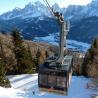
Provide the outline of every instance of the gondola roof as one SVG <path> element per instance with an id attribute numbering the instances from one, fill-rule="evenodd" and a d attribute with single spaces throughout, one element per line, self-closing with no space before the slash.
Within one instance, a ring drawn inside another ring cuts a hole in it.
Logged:
<path id="1" fill-rule="evenodd" d="M 39 66 L 39 70 L 42 70 L 40 69 L 45 70 L 49 70 L 53 71 L 51 70 L 55 71 L 53 70 L 58 71 L 67 71 L 71 68 L 71 64 L 73 57 L 71 56 L 65 56 L 63 63 L 59 65 L 57 63 L 53 62 L 52 61 L 50 65 L 48 62 L 46 62 L 43 64 Z"/>

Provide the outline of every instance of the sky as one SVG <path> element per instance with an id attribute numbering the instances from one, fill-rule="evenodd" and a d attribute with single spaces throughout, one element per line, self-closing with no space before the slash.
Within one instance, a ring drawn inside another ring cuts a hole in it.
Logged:
<path id="1" fill-rule="evenodd" d="M 5 12 L 10 11 L 16 7 L 22 8 L 26 7 L 24 6 L 30 2 L 34 2 L 38 1 L 38 0 L 4 0 L 0 0 L 0 14 L 3 14 Z M 48 0 L 51 5 L 55 4 L 53 3 L 57 3 L 61 6 L 59 7 L 67 7 L 69 5 L 73 5 L 71 4 L 76 5 L 86 5 L 92 1 L 93 0 Z M 43 0 L 39 0 L 39 1 L 44 2 L 43 1 Z"/>

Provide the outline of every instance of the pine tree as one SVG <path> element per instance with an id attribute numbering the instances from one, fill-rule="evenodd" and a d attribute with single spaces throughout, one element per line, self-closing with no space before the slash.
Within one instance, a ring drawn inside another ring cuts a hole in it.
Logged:
<path id="1" fill-rule="evenodd" d="M 6 74 L 5 69 L 6 66 L 4 65 L 6 65 L 4 53 L 3 49 L 2 40 L 0 37 L 0 76 L 5 76 L 5 72 Z"/>
<path id="2" fill-rule="evenodd" d="M 32 62 L 32 66 L 33 64 L 32 68 L 33 66 L 32 70 L 28 71 L 31 73 L 32 72 L 36 72 L 36 62 L 34 58 L 32 58 L 32 55 L 29 43 L 28 45 L 28 49 L 29 57 Z"/>
<path id="3" fill-rule="evenodd" d="M 44 53 L 46 54 L 46 58 L 50 57 L 49 56 L 49 52 L 47 51 Z"/>
<path id="4" fill-rule="evenodd" d="M 5 58 L 3 50 L 2 41 L 1 37 L 0 40 L 0 86 L 6 87 L 10 87 L 10 82 L 9 82 L 7 78 L 6 80 L 6 65 Z"/>
<path id="5" fill-rule="evenodd" d="M 14 46 L 14 51 L 17 62 L 16 71 L 19 73 L 31 73 L 32 72 L 33 62 L 31 58 L 31 55 L 29 51 L 28 53 L 28 51 L 24 45 L 23 43 L 23 39 L 21 37 L 21 33 L 17 30 L 13 30 L 15 31 L 12 31 L 13 40 Z"/>
<path id="6" fill-rule="evenodd" d="M 1 55 L 1 52 L 0 55 L 0 81 L 3 81 L 4 78 L 6 73 L 4 60 L 3 59 Z"/>
<path id="7" fill-rule="evenodd" d="M 38 71 L 38 67 L 40 63 L 41 51 L 38 49 L 36 56 L 36 71 Z"/>
<path id="8" fill-rule="evenodd" d="M 98 71 L 97 73 L 98 69 L 98 38 L 96 38 L 93 42 L 89 50 L 88 50 L 84 59 L 82 71 L 83 75 L 87 76 L 88 77 L 98 77 Z"/>

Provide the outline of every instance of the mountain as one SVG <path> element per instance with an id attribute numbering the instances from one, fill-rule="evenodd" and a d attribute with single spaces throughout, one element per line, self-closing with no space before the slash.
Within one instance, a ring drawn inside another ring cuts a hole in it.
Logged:
<path id="1" fill-rule="evenodd" d="M 22 18 L 20 19 L 31 18 L 41 16 L 48 16 L 49 15 L 49 11 L 47 10 L 46 6 L 39 1 L 38 1 L 34 3 L 29 3 L 26 5 L 25 6 L 23 9 L 17 8 L 13 9 L 13 10 L 3 14 L 3 15 L 0 16 L 0 18 L 4 20 L 8 20 L 16 18 Z"/>
<path id="2" fill-rule="evenodd" d="M 84 6 L 76 5 L 78 6 L 74 5 L 70 5 L 65 9 L 67 10 L 63 13 L 65 17 L 65 18 L 69 19 L 73 21 L 78 20 L 85 18 L 96 16 L 98 16 L 98 0 L 91 0 L 93 1 L 86 6 Z"/>
<path id="3" fill-rule="evenodd" d="M 58 4 L 56 3 L 51 7 L 55 10 L 53 11 L 59 11 L 63 13 L 65 17 L 65 19 L 77 20 L 85 18 L 94 16 L 98 16 L 98 1 L 96 0 L 91 0 L 93 1 L 86 6 L 74 5 L 70 5 L 66 8 L 60 8 Z M 17 8 L 17 7 L 11 11 L 8 12 L 1 15 L 0 14 L 0 19 L 9 20 L 9 19 L 18 18 L 23 18 L 21 19 L 30 18 L 42 16 L 49 16 L 47 17 L 51 16 L 51 15 L 49 11 L 45 5 L 39 1 L 38 1 L 34 3 L 29 3 L 26 5 L 25 6 L 23 9 Z"/>
<path id="4" fill-rule="evenodd" d="M 57 11 L 62 12 L 62 10 L 56 2 L 52 7 L 54 11 Z"/>
<path id="5" fill-rule="evenodd" d="M 15 27 L 17 27 L 20 31 L 21 29 L 24 38 L 27 39 L 31 40 L 35 37 L 44 37 L 49 35 L 50 34 L 54 34 L 58 32 L 60 32 L 58 25 L 54 19 L 47 17 L 46 18 L 40 17 L 36 17 L 38 18 L 19 19 L 19 18 L 11 20 L 9 20 L 3 21 L 5 20 L 0 21 L 0 26 L 1 31 L 6 32 L 6 31 L 9 32 Z M 93 39 L 97 36 L 98 36 L 98 31 L 97 33 L 98 27 L 98 17 L 89 17 L 91 18 L 86 18 L 81 20 L 77 22 L 73 22 L 71 23 L 72 25 L 69 33 L 68 34 L 67 38 L 70 39 L 84 42 L 91 43 Z"/>
<path id="6" fill-rule="evenodd" d="M 14 28 L 18 28 L 21 32 L 22 30 L 23 37 L 26 39 L 32 40 L 35 36 L 40 37 L 48 36 L 49 34 L 53 34 L 59 32 L 60 32 L 58 25 L 54 18 L 51 15 L 49 11 L 46 6 L 39 1 L 38 1 L 34 3 L 28 3 L 23 9 L 17 8 L 13 9 L 13 10 L 3 14 L 0 17 L 0 31 L 4 32 L 2 33 L 9 32 Z M 98 1 L 96 0 L 91 0 L 93 1 L 86 6 L 81 6 L 71 5 L 66 8 L 60 8 L 58 4 L 56 3 L 51 7 L 53 7 L 55 11 L 59 11 L 63 13 L 66 21 L 66 19 L 70 19 L 71 23 L 71 27 L 70 31 L 68 35 L 68 39 L 70 39 L 85 42 L 91 43 L 92 39 L 96 36 L 98 36 L 97 28 L 98 22 Z"/>
<path id="7" fill-rule="evenodd" d="M 51 33 L 54 33 L 59 31 L 59 28 L 57 23 L 54 19 L 46 17 L 47 18 L 40 17 L 36 17 L 38 18 L 34 18 L 20 19 L 20 18 L 9 20 L 4 21 L 6 20 L 4 20 L 0 21 L 0 25 L 2 26 L 1 31 L 5 32 L 9 32 L 13 30 L 14 28 L 18 28 L 22 33 L 24 38 L 27 39 L 32 40 L 33 38 L 33 37 L 37 36 L 41 37 L 39 36 L 46 36 Z"/>
<path id="8" fill-rule="evenodd" d="M 92 42 L 94 38 L 98 36 L 98 17 L 90 17 L 88 18 L 82 19 L 82 20 L 76 23 L 74 23 L 74 25 L 70 30 L 69 35 L 68 36 L 70 40 L 70 38 L 74 39 L 75 37 L 75 40 L 86 42 L 92 43 L 90 42 Z"/>

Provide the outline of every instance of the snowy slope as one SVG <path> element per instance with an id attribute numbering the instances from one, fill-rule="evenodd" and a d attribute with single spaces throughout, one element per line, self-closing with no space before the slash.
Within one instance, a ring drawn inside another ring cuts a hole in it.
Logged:
<path id="1" fill-rule="evenodd" d="M 48 93 L 44 92 L 39 92 L 38 87 L 38 83 L 37 85 L 38 78 L 37 74 L 29 75 L 28 73 L 27 75 L 23 75 L 9 76 L 9 80 L 11 81 L 12 87 L 12 88 L 7 89 L 0 87 L 0 98 L 91 98 L 89 97 L 93 94 L 98 94 L 98 92 L 93 91 L 89 89 L 86 89 L 86 86 L 89 81 L 90 83 L 90 79 L 82 77 L 75 77 L 75 75 L 72 79 L 71 84 L 69 90 L 68 96 L 64 96 L 53 94 Z M 35 94 L 32 93 L 34 90 Z"/>
<path id="2" fill-rule="evenodd" d="M 71 48 L 78 49 L 81 51 L 84 51 L 85 52 L 89 49 L 90 45 L 90 44 L 85 43 L 73 40 L 67 40 L 67 48 Z M 34 41 L 38 41 L 41 42 L 39 41 L 45 42 L 56 45 L 58 45 L 58 39 L 57 35 L 58 37 L 57 33 L 55 34 L 50 34 L 49 36 L 43 37 L 35 37 Z"/>

